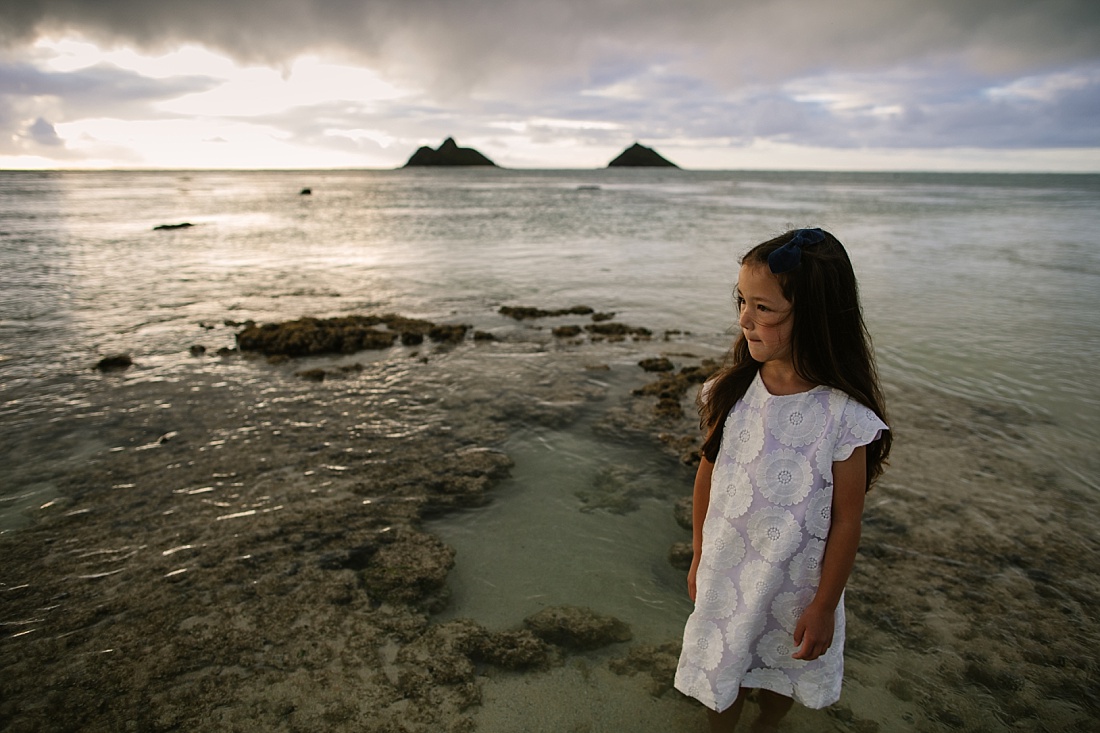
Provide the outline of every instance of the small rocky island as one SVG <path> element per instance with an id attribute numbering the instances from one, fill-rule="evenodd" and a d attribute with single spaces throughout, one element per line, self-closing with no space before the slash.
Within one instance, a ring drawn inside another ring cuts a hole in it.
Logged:
<path id="1" fill-rule="evenodd" d="M 617 157 L 608 164 L 608 168 L 619 167 L 665 167 L 678 168 L 678 166 L 662 156 L 653 149 L 636 142 Z"/>
<path id="2" fill-rule="evenodd" d="M 441 166 L 489 166 L 496 167 L 495 163 L 475 149 L 459 147 L 452 137 L 448 137 L 436 150 L 426 146 L 421 146 L 409 159 L 404 167 Z"/>

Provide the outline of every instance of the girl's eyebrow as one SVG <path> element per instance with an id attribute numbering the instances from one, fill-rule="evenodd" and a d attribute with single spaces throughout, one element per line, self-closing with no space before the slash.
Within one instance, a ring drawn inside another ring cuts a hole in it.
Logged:
<path id="1" fill-rule="evenodd" d="M 753 300 L 770 305 L 775 305 L 776 301 L 775 299 L 764 296 L 757 295 L 752 297 Z M 734 294 L 735 296 L 744 300 L 749 300 L 744 295 L 739 287 L 735 287 Z"/>

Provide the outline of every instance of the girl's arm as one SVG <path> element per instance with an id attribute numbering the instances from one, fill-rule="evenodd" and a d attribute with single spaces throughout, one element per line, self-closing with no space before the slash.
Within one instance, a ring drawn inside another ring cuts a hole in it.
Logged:
<path id="1" fill-rule="evenodd" d="M 702 529 L 709 504 L 713 464 L 702 455 L 694 482 L 692 512 L 692 543 L 693 555 L 691 564 L 688 574 L 688 591 L 690 599 L 694 602 L 696 598 L 696 578 L 702 550 Z"/>
<path id="2" fill-rule="evenodd" d="M 794 659 L 813 660 L 825 653 L 832 643 L 835 627 L 835 612 L 854 563 L 861 536 L 861 523 L 866 491 L 866 448 L 862 446 L 856 448 L 848 459 L 833 464 L 834 489 L 831 513 L 831 523 L 825 547 L 819 587 L 813 600 L 800 617 L 794 633 L 794 642 L 800 648 L 792 655 Z"/>

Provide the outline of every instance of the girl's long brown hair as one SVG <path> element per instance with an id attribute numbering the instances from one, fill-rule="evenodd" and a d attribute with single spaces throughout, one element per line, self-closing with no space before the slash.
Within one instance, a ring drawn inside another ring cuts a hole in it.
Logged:
<path id="1" fill-rule="evenodd" d="M 800 264 L 792 270 L 777 275 L 784 295 L 793 305 L 793 328 L 791 338 L 792 361 L 797 374 L 809 382 L 839 389 L 873 411 L 889 425 L 869 337 L 863 318 L 856 279 L 849 257 L 840 242 L 826 231 L 825 241 L 802 247 Z M 751 357 L 743 332 L 738 334 L 726 365 L 714 379 L 699 405 L 701 426 L 708 436 L 702 448 L 703 455 L 711 462 L 715 461 L 721 442 L 724 422 L 737 401 L 743 397 L 762 365 Z M 892 441 L 892 431 L 883 431 L 878 439 L 867 446 L 867 490 L 882 473 L 888 457 Z M 796 232 L 791 231 L 752 248 L 741 260 L 742 264 L 768 268 L 768 255 L 791 240 Z"/>

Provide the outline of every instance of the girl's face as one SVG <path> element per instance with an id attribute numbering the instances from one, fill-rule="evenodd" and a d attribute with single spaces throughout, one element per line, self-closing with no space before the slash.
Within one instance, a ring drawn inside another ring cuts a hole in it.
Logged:
<path id="1" fill-rule="evenodd" d="M 765 266 L 746 264 L 740 268 L 736 297 L 739 313 L 739 325 L 747 341 L 749 352 L 753 359 L 759 362 L 791 362 L 790 340 L 793 329 L 793 304 L 785 298 L 778 280 Z"/>

